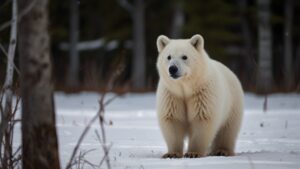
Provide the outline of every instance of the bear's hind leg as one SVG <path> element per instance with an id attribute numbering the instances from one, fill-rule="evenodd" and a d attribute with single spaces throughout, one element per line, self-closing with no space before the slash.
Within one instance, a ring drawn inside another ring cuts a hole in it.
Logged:
<path id="1" fill-rule="evenodd" d="M 212 145 L 212 150 L 210 154 L 210 155 L 217 156 L 233 156 L 235 155 L 234 150 L 237 137 L 240 129 L 242 114 L 241 112 L 237 112 L 239 113 L 232 114 L 223 127 L 219 130 L 217 135 L 216 136 Z"/>

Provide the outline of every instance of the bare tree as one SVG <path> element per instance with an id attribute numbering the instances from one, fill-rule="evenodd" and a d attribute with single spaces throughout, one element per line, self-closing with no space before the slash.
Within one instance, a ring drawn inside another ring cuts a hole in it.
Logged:
<path id="1" fill-rule="evenodd" d="M 284 33 L 284 70 L 285 86 L 288 90 L 292 88 L 294 84 L 294 75 L 292 57 L 293 59 L 292 49 L 293 51 L 292 44 L 292 33 L 293 13 L 293 0 L 286 0 L 285 3 L 285 14 Z"/>
<path id="2" fill-rule="evenodd" d="M 17 22 L 19 22 L 23 17 L 24 16 L 31 10 L 34 5 L 35 1 L 36 1 L 38 0 L 34 0 L 33 2 L 24 9 L 22 11 L 18 12 L 19 14 L 17 17 Z M 12 25 L 14 21 L 13 19 L 10 20 L 4 23 L 0 26 L 0 32 L 4 30 Z M 11 0 L 8 0 L 7 3 L 10 1 Z"/>
<path id="3" fill-rule="evenodd" d="M 78 1 L 76 0 L 70 0 L 70 38 L 69 59 L 69 66 L 67 80 L 67 85 L 71 87 L 77 87 L 79 83 L 79 52 L 77 46 L 79 39 L 79 8 Z"/>
<path id="4" fill-rule="evenodd" d="M 22 108 L 22 152 L 23 154 L 22 165 L 24 169 L 56 169 L 60 168 L 58 152 L 58 147 L 55 123 L 55 117 L 53 95 L 53 87 L 51 79 L 51 73 L 52 69 L 50 60 L 49 43 L 49 37 L 47 29 L 48 23 L 48 0 L 37 0 L 30 12 L 20 21 L 19 28 L 19 50 L 21 74 L 21 86 Z M 34 0 L 28 0 L 24 1 L 19 1 L 19 7 L 21 10 L 27 7 Z"/>
<path id="5" fill-rule="evenodd" d="M 12 165 L 11 156 L 12 158 L 12 145 L 10 144 L 12 141 L 12 136 L 11 129 L 12 125 L 10 124 L 9 123 L 11 119 L 13 112 L 12 108 L 13 86 L 14 64 L 14 60 L 16 44 L 17 34 L 17 18 L 18 14 L 17 5 L 17 0 L 13 0 L 12 3 L 12 20 L 10 36 L 10 40 L 8 52 L 7 56 L 8 63 L 7 61 L 6 76 L 3 88 L 4 94 L 4 108 L 3 113 L 1 110 L 1 123 L 0 128 L 1 126 L 0 137 L 0 156 L 2 160 L 2 152 L 4 156 L 3 158 L 3 162 L 0 166 L 0 167 L 7 168 Z M 2 151 L 2 147 L 4 144 L 4 154 Z"/>
<path id="6" fill-rule="evenodd" d="M 132 5 L 127 1 L 129 0 L 118 0 L 119 4 L 125 9 L 128 11 L 131 16 L 133 23 L 133 54 L 132 63 L 131 76 L 132 84 L 135 89 L 142 89 L 145 87 L 146 83 L 146 69 L 145 38 L 145 20 L 144 22 L 145 16 L 145 4 L 144 0 L 134 0 Z"/>
<path id="7" fill-rule="evenodd" d="M 270 0 L 257 0 L 258 12 L 258 50 L 259 50 L 258 54 L 257 87 L 257 91 L 260 93 L 267 93 L 271 91 L 272 87 L 273 80 L 272 65 L 272 37 L 271 32 L 270 15 L 271 11 L 270 10 Z"/>

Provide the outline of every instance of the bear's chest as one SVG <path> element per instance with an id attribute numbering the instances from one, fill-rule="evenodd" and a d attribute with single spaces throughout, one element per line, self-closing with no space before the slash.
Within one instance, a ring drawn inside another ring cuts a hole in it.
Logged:
<path id="1" fill-rule="evenodd" d="M 192 96 L 185 100 L 186 109 L 187 119 L 189 121 L 198 120 L 202 121 L 211 119 L 212 114 L 216 111 L 213 110 L 215 106 L 215 101 L 213 93 L 209 93 L 211 92 L 205 90 L 201 90 L 201 91 L 194 93 Z"/>

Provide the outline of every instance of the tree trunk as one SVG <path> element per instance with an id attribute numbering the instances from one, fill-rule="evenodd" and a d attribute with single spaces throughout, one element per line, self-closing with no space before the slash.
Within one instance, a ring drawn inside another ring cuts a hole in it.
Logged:
<path id="1" fill-rule="evenodd" d="M 60 168 L 58 150 L 57 138 L 55 124 L 55 117 L 53 95 L 53 87 L 51 79 L 51 73 L 52 69 L 51 65 L 49 49 L 49 37 L 47 29 L 48 23 L 48 0 L 36 0 L 35 4 L 28 14 L 23 17 L 19 25 L 20 34 L 19 35 L 19 50 L 21 74 L 21 86 L 22 108 L 22 152 L 23 154 L 22 165 L 24 169 L 56 169 Z M 33 0 L 24 0 L 19 3 L 20 10 L 25 9 Z"/>
<path id="2" fill-rule="evenodd" d="M 284 72 L 285 86 L 287 90 L 293 89 L 292 88 L 294 84 L 294 74 L 292 60 L 293 57 L 292 52 L 292 33 L 293 13 L 293 0 L 286 0 L 285 3 L 285 12 L 284 39 Z"/>
<path id="3" fill-rule="evenodd" d="M 69 60 L 69 67 L 67 79 L 67 85 L 70 87 L 77 87 L 79 84 L 79 52 L 77 48 L 77 46 L 79 39 L 79 16 L 78 1 L 76 0 L 71 0 L 70 3 L 70 34 Z"/>
<path id="4" fill-rule="evenodd" d="M 12 3 L 12 22 L 10 35 L 10 39 L 7 62 L 6 75 L 4 84 L 3 89 L 4 87 L 4 111 L 1 115 L 0 144 L 0 148 L 1 158 L 2 160 L 2 145 L 4 145 L 4 152 L 3 163 L 0 167 L 6 168 L 12 165 L 12 161 L 10 161 L 12 156 L 12 146 L 11 144 L 12 140 L 11 125 L 8 124 L 11 120 L 12 116 L 12 108 L 13 86 L 14 64 L 15 50 L 16 46 L 17 34 L 17 17 L 18 13 L 17 6 L 17 0 L 13 0 Z M 4 138 L 4 144 L 2 144 L 3 140 Z"/>
<path id="5" fill-rule="evenodd" d="M 269 93 L 272 89 L 273 78 L 272 69 L 272 37 L 271 33 L 270 16 L 270 0 L 257 0 L 258 10 L 258 51 L 259 49 L 258 56 L 258 60 L 257 81 L 257 92 L 260 93 L 264 94 Z"/>
<path id="6" fill-rule="evenodd" d="M 244 87 L 249 87 L 252 85 L 256 85 L 253 83 L 254 77 L 252 76 L 254 72 L 253 66 L 254 68 L 253 61 L 253 50 L 251 32 L 249 24 L 247 20 L 246 13 L 247 15 L 247 8 L 248 0 L 237 0 L 238 6 L 239 8 L 240 22 L 242 37 L 243 41 L 241 53 L 242 56 L 241 61 L 242 62 L 241 67 L 242 70 L 241 77 L 240 77 Z"/>
<path id="7" fill-rule="evenodd" d="M 183 3 L 185 2 L 177 0 L 174 4 L 174 14 L 172 24 L 171 34 L 170 37 L 175 38 L 180 38 L 182 33 L 182 29 L 184 24 L 184 18 Z"/>
<path id="8" fill-rule="evenodd" d="M 146 77 L 145 73 L 146 67 L 145 60 L 146 62 L 145 49 L 145 36 L 144 19 L 145 15 L 144 8 L 145 8 L 144 4 L 144 0 L 134 0 L 134 7 L 132 15 L 133 19 L 133 33 L 134 45 L 133 52 L 132 69 L 132 73 L 131 71 L 132 76 L 132 80 L 133 88 L 139 90 L 139 89 L 143 89 L 145 87 Z"/>

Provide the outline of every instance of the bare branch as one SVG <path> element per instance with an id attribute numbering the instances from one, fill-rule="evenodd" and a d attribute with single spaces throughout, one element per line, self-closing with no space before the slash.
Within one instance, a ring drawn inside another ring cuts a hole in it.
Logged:
<path id="1" fill-rule="evenodd" d="M 107 100 L 104 104 L 104 106 L 107 106 L 108 105 L 114 100 L 118 97 L 118 95 L 114 95 L 114 96 Z"/>
<path id="2" fill-rule="evenodd" d="M 89 153 L 97 149 L 91 149 L 89 150 L 81 152 L 81 150 L 79 154 L 79 155 L 75 161 L 73 165 L 77 165 L 77 168 L 86 168 L 83 166 L 86 164 L 92 167 L 93 168 L 98 168 L 98 166 L 97 165 L 92 163 L 89 161 L 85 159 L 85 156 Z M 81 163 L 83 165 L 80 167 Z"/>
<path id="3" fill-rule="evenodd" d="M 99 169 L 100 168 L 108 156 L 109 155 L 105 153 L 105 154 L 98 165 Z M 107 148 L 108 153 L 109 152 L 112 146 L 112 144 L 110 144 Z"/>
<path id="4" fill-rule="evenodd" d="M 98 166 L 97 165 L 92 163 L 85 159 L 83 159 L 83 162 L 87 164 L 93 168 L 94 169 L 96 169 Z"/>
<path id="5" fill-rule="evenodd" d="M 99 113 L 99 111 L 88 123 L 84 129 L 78 140 L 78 141 L 74 149 L 73 150 L 72 154 L 68 163 L 67 164 L 66 169 L 70 169 L 74 164 L 73 163 L 75 156 L 76 155 L 81 144 L 86 135 L 89 131 L 91 127 L 92 124 L 98 119 Z M 112 99 L 109 100 L 104 103 L 104 105 L 108 105 L 112 100 Z M 115 98 L 117 97 L 112 97 Z"/>
<path id="6" fill-rule="evenodd" d="M 99 116 L 99 120 L 100 126 L 102 137 L 102 146 L 104 153 L 106 157 L 105 160 L 106 160 L 107 168 L 109 169 L 111 168 L 110 164 L 110 160 L 108 155 L 109 153 L 109 151 L 106 145 L 106 133 L 104 127 L 104 102 L 103 104 L 104 100 L 104 94 L 103 94 L 99 103 L 100 105 L 100 109 L 98 114 Z"/>
<path id="7" fill-rule="evenodd" d="M 16 102 L 14 108 L 12 112 L 12 117 L 14 117 L 19 107 L 18 105 L 19 105 L 21 98 L 20 96 L 15 96 L 17 97 Z M 21 119 L 19 119 L 15 120 L 17 119 L 14 120 L 17 121 Z"/>
<path id="8" fill-rule="evenodd" d="M 73 150 L 72 154 L 68 163 L 67 164 L 66 169 L 70 169 L 71 167 L 76 154 L 77 154 L 77 152 L 83 140 L 90 129 L 92 124 L 97 120 L 98 114 L 96 114 L 89 122 L 85 128 L 84 129 L 78 140 L 76 145 L 74 149 Z"/>
<path id="9" fill-rule="evenodd" d="M 8 54 L 6 50 L 2 44 L 0 42 L 0 48 L 2 52 L 3 52 L 6 57 L 7 58 L 8 58 Z M 13 66 L 16 71 L 18 75 L 20 75 L 20 71 L 13 62 Z M 5 60 L 6 62 L 8 61 L 6 60 Z"/>
<path id="10" fill-rule="evenodd" d="M 268 95 L 266 94 L 264 98 L 263 108 L 263 112 L 267 112 L 268 106 Z"/>
<path id="11" fill-rule="evenodd" d="M 92 124 L 98 119 L 99 119 L 100 126 L 102 137 L 102 141 L 100 137 L 100 136 L 96 131 L 96 134 L 99 140 L 100 141 L 105 154 L 101 161 L 99 165 L 99 167 L 101 166 L 104 160 L 106 160 L 107 165 L 108 169 L 110 169 L 111 168 L 109 160 L 109 156 L 108 156 L 111 145 L 109 146 L 106 145 L 106 135 L 104 127 L 104 114 L 105 106 L 106 106 L 112 102 L 117 96 L 114 96 L 106 101 L 104 101 L 105 99 L 106 93 L 112 90 L 113 88 L 113 84 L 116 79 L 121 73 L 124 69 L 124 65 L 122 63 L 118 63 L 118 67 L 116 71 L 112 73 L 111 77 L 108 82 L 106 89 L 102 94 L 99 101 L 99 110 L 88 123 L 82 132 L 79 138 L 75 147 L 74 148 L 69 161 L 68 162 L 66 166 L 66 169 L 70 169 L 76 162 L 74 164 L 75 157 L 83 140 L 90 129 Z"/>
<path id="12" fill-rule="evenodd" d="M 0 47 L 1 51 L 5 54 L 6 58 L 8 56 L 7 52 L 2 44 L 0 42 Z"/>
<path id="13" fill-rule="evenodd" d="M 30 4 L 22 11 L 21 11 L 19 16 L 18 17 L 17 22 L 20 22 L 23 17 L 32 9 L 35 4 L 37 0 L 35 0 Z M 11 20 L 6 22 L 0 26 L 0 32 L 4 30 L 13 24 L 14 20 L 13 19 Z"/>
<path id="14" fill-rule="evenodd" d="M 102 148 L 105 154 L 106 158 L 101 159 L 103 160 L 105 159 L 107 166 L 108 169 L 112 168 L 111 167 L 110 164 L 110 160 L 108 155 L 109 153 L 109 149 L 106 144 L 106 133 L 104 127 L 104 121 L 105 104 L 104 100 L 106 93 L 107 92 L 112 90 L 113 88 L 113 84 L 118 76 L 119 76 L 124 69 L 124 65 L 120 63 L 119 63 L 117 67 L 119 68 L 114 72 L 109 80 L 106 88 L 107 88 L 102 95 L 99 101 L 99 113 L 98 111 L 100 129 L 101 129 L 102 140 L 101 140 L 99 135 L 99 138 L 102 143 Z M 107 103 L 111 102 L 114 98 L 112 98 L 105 103 Z M 98 165 L 100 166 L 103 164 L 101 163 Z"/>
<path id="15" fill-rule="evenodd" d="M 16 158 L 15 156 L 12 162 L 12 168 L 16 168 L 16 167 L 21 160 L 22 159 L 22 155 L 20 153 Z M 20 167 L 19 166 L 19 168 L 20 168 Z"/>
<path id="16" fill-rule="evenodd" d="M 14 158 L 20 151 L 21 149 L 21 146 L 19 146 L 13 155 Z"/>
<path id="17" fill-rule="evenodd" d="M 100 168 L 101 167 L 103 163 L 106 159 L 108 157 L 108 153 L 105 152 L 109 152 L 110 148 L 111 150 L 112 144 L 111 144 L 107 147 L 102 141 L 100 135 L 96 129 L 95 132 L 95 133 L 98 139 L 98 140 L 102 146 L 103 149 L 105 153 L 104 157 L 103 157 L 98 166 Z M 108 149 L 105 148 L 106 146 L 107 148 Z"/>

